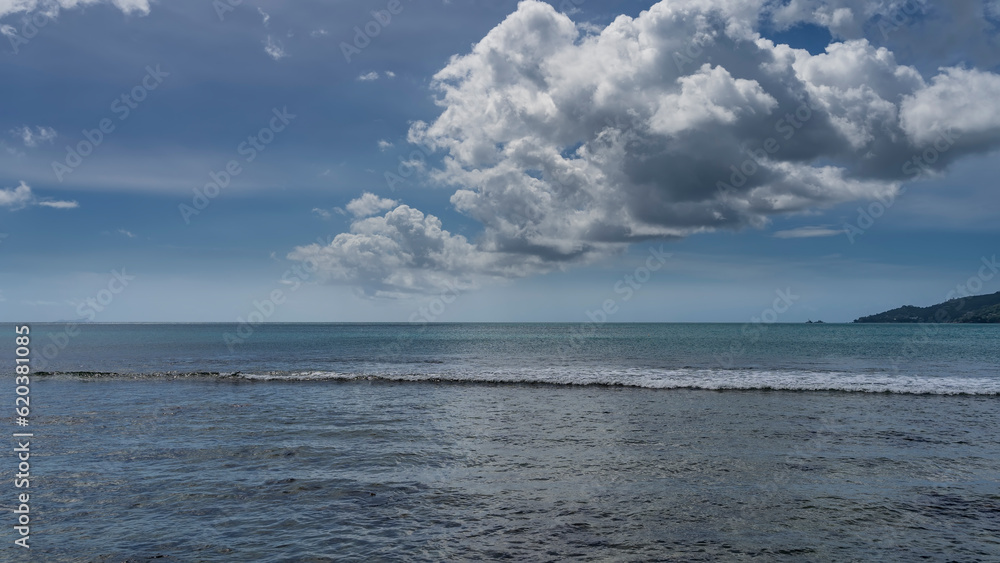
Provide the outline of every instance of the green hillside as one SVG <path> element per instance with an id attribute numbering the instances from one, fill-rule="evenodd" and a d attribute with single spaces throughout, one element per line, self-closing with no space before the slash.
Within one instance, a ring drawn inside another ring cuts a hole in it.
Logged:
<path id="1" fill-rule="evenodd" d="M 989 295 L 984 295 L 953 299 L 943 303 L 927 307 L 905 306 L 878 314 L 859 318 L 853 322 L 858 323 L 990 323 L 1000 323 L 1000 292 Z"/>

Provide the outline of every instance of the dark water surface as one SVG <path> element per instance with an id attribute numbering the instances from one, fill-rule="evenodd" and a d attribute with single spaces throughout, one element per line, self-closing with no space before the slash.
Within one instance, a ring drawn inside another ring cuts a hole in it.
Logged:
<path id="1" fill-rule="evenodd" d="M 222 340 L 226 325 L 88 325 L 49 362 L 50 373 L 32 379 L 32 561 L 420 561 L 465 560 L 765 561 L 1000 561 L 1000 418 L 997 414 L 998 326 L 941 327 L 934 337 L 903 354 L 917 326 L 773 325 L 743 348 L 738 325 L 618 325 L 601 327 L 574 348 L 572 325 L 449 325 L 424 329 L 378 325 L 284 325 L 260 331 L 231 353 Z M 27 560 L 10 533 L 0 559 Z M 34 325 L 37 344 L 62 329 L 61 325 Z M 732 367 L 713 358 L 737 350 Z M 12 477 L 13 454 L 2 467 Z"/>

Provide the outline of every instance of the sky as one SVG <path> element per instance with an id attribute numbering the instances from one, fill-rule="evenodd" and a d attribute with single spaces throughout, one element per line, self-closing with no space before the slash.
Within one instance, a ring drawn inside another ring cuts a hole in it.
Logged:
<path id="1" fill-rule="evenodd" d="M 916 0 L 613 0 L 449 0 L 295 1 L 0 0 L 0 320 L 124 322 L 440 322 L 465 321 L 670 322 L 842 322 L 907 304 L 927 306 L 958 294 L 999 292 L 1000 210 L 1000 0 L 936 2 Z"/>

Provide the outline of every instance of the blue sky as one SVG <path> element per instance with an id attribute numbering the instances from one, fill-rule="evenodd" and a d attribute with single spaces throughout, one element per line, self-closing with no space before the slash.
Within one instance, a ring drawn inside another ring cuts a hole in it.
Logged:
<path id="1" fill-rule="evenodd" d="M 198 2 L 0 1 L 0 313 L 5 321 L 236 321 L 277 295 L 269 321 L 581 321 L 611 300 L 610 321 L 747 322 L 772 306 L 777 291 L 791 290 L 797 299 L 779 321 L 843 321 L 905 304 L 936 304 L 998 252 L 1000 97 L 997 1 L 947 3 L 834 1 L 518 2 L 512 1 Z M 195 215 L 196 189 L 202 190 L 229 165 L 240 171 Z M 787 139 L 779 123 L 805 100 L 814 108 Z M 733 181 L 731 167 L 747 166 L 749 180 L 727 195 L 718 186 Z M 652 249 L 670 256 L 640 284 Z M 903 165 L 922 154 L 935 159 L 912 175 Z M 980 278 L 981 293 L 1000 291 L 1000 275 Z M 759 163 L 740 150 L 762 152 L 768 137 L 778 142 Z M 859 208 L 876 210 L 877 219 L 859 219 Z M 89 152 L 77 162 L 69 150 Z"/>

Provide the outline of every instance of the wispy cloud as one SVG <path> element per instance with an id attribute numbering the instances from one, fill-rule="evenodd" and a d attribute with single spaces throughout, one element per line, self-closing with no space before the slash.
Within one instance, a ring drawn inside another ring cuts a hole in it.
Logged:
<path id="1" fill-rule="evenodd" d="M 2 0 L 0 4 L 0 18 L 11 14 L 41 11 L 50 17 L 54 17 L 58 13 L 60 8 L 66 9 L 101 2 L 101 0 L 88 0 L 83 2 L 62 0 L 58 2 L 39 0 Z M 105 3 L 112 4 L 126 14 L 138 13 L 144 15 L 150 12 L 150 4 L 148 0 L 111 0 Z"/>
<path id="2" fill-rule="evenodd" d="M 259 7 L 257 9 L 259 14 L 262 16 L 262 23 L 266 28 L 269 24 L 270 16 Z"/>
<path id="3" fill-rule="evenodd" d="M 74 201 L 38 201 L 37 205 L 45 207 L 60 209 L 73 209 L 79 207 L 78 202 Z"/>
<path id="4" fill-rule="evenodd" d="M 784 230 L 773 233 L 772 237 L 782 239 L 805 238 L 825 237 L 836 236 L 844 234 L 844 229 L 832 229 L 825 226 L 807 226 L 788 230 Z"/>
<path id="5" fill-rule="evenodd" d="M 280 42 L 275 40 L 269 35 L 268 35 L 265 41 L 265 49 L 266 54 L 276 61 L 288 56 Z"/>
<path id="6" fill-rule="evenodd" d="M 318 208 L 313 208 L 312 212 L 321 218 L 327 220 L 331 218 L 332 214 L 328 211 L 324 209 Z"/>
<path id="7" fill-rule="evenodd" d="M 6 207 L 12 211 L 35 205 L 45 207 L 60 209 L 69 209 L 76 208 L 80 205 L 76 201 L 38 200 L 28 185 L 23 180 L 17 188 L 10 188 L 0 189 L 0 207 Z"/>
<path id="8" fill-rule="evenodd" d="M 12 129 L 10 133 L 17 138 L 21 139 L 23 143 L 26 147 L 35 147 L 44 142 L 52 143 L 57 136 L 56 132 L 52 127 L 38 126 L 33 127 L 26 125 L 19 128 Z"/>
<path id="9" fill-rule="evenodd" d="M 374 81 L 379 79 L 383 77 L 387 79 L 392 79 L 396 77 L 395 73 L 391 71 L 385 71 L 381 74 L 376 71 L 371 71 L 358 76 L 358 81 Z"/>
<path id="10" fill-rule="evenodd" d="M 384 152 L 390 148 L 391 148 L 395 145 L 393 143 L 383 139 L 384 140 L 379 140 L 377 144 L 380 151 Z"/>
<path id="11" fill-rule="evenodd" d="M 124 229 L 119 229 L 117 232 L 122 235 L 128 238 L 136 238 L 136 235 L 129 231 Z"/>

